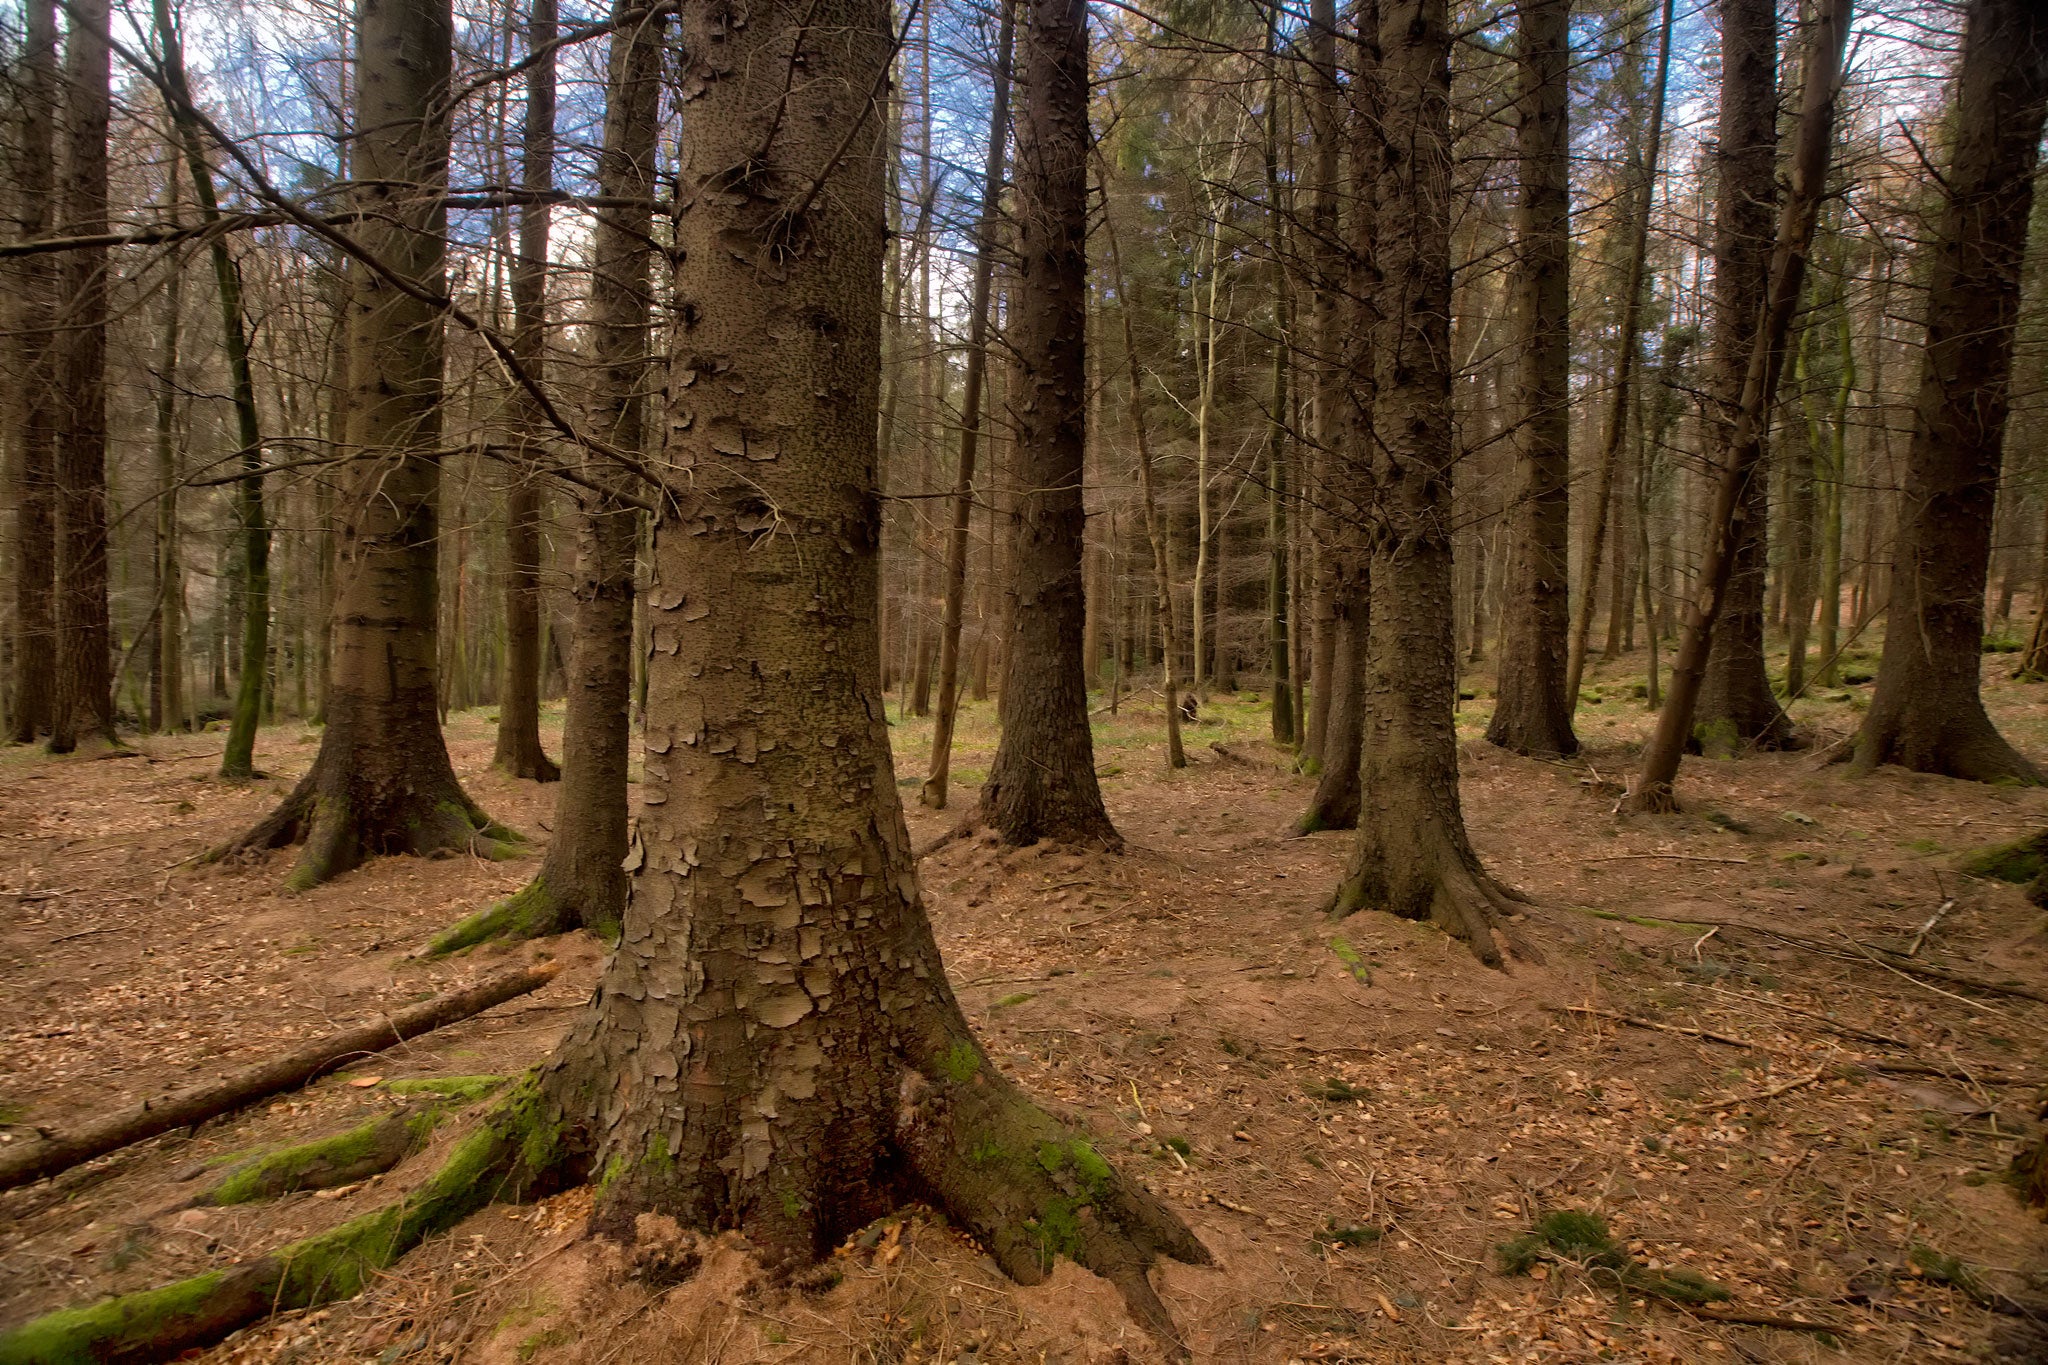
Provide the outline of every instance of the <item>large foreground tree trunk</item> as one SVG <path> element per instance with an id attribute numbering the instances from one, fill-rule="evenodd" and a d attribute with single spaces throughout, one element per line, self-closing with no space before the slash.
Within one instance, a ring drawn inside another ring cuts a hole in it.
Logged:
<path id="1" fill-rule="evenodd" d="M 1722 0 L 1722 65 L 1713 293 L 1714 319 L 1709 438 L 1715 465 L 1725 467 L 1730 461 L 1742 390 L 1768 287 L 1777 191 L 1777 18 L 1774 0 Z M 1770 689 L 1764 650 L 1764 601 L 1767 571 L 1768 481 L 1760 470 L 1743 484 L 1737 508 L 1733 564 L 1715 625 L 1695 718 L 1695 734 L 1706 751 L 1726 754 L 1743 745 L 1777 749 L 1794 743 L 1794 729 Z"/>
<path id="2" fill-rule="evenodd" d="M 1000 741 L 981 800 L 982 817 L 1007 843 L 1022 845 L 1043 839 L 1118 848 L 1122 842 L 1105 811 L 1095 772 L 1081 649 L 1085 612 L 1082 566 L 1085 519 L 1082 490 L 1086 397 L 1086 170 L 1089 142 L 1086 6 L 1079 0 L 1029 0 L 1017 138 L 1020 285 L 1012 334 L 1018 354 L 1016 480 L 1022 491 L 1014 523 L 1011 588 L 1015 619 L 1004 658 Z"/>
<path id="3" fill-rule="evenodd" d="M 2040 782 L 2040 771 L 2011 747 L 1993 726 L 1979 697 L 1984 598 L 2009 393 L 2013 336 L 2020 298 L 2020 272 L 2033 200 L 2032 181 L 2048 98 L 2048 15 L 2028 0 L 1976 0 L 1970 8 L 1955 111 L 1954 149 L 1944 183 L 1947 201 L 1929 275 L 1927 343 L 1900 512 L 1886 643 L 1872 704 L 1859 736 L 1856 763 L 1864 771 L 1884 762 L 1974 780 Z"/>
<path id="4" fill-rule="evenodd" d="M 619 495 L 629 475 L 600 461 L 585 465 L 581 492 L 574 636 L 568 660 L 562 770 L 550 843 L 537 875 L 514 896 L 456 925 L 432 944 L 433 952 L 451 951 L 494 937 L 539 937 L 589 927 L 608 939 L 616 938 L 627 899 L 628 792 L 635 562 L 640 528 L 637 508 Z M 595 218 L 589 312 L 593 372 L 588 431 L 606 447 L 638 456 L 645 445 L 652 209 L 658 109 L 664 16 L 645 13 L 640 0 L 615 0 L 603 151 L 599 167 L 600 195 L 631 207 L 612 207 Z"/>
<path id="5" fill-rule="evenodd" d="M 1489 742 L 1525 754 L 1566 757 L 1579 749 L 1572 722 L 1577 698 L 1566 690 L 1569 634 L 1570 476 L 1570 218 L 1568 113 L 1570 57 L 1570 0 L 1527 0 L 1519 11 L 1517 59 L 1520 76 L 1521 116 L 1518 135 L 1521 173 L 1515 291 L 1522 338 L 1518 380 L 1517 491 L 1512 510 L 1513 537 L 1501 635 L 1498 700 L 1486 733 Z M 1591 598 L 1590 580 L 1580 590 Z"/>
<path id="6" fill-rule="evenodd" d="M 890 756 L 880 674 L 875 436 L 884 227 L 880 103 L 889 52 L 888 7 L 877 0 L 774 0 L 736 27 L 711 5 L 686 5 L 681 40 L 691 137 L 683 144 L 676 246 L 683 253 L 674 374 L 720 375 L 678 392 L 667 458 L 677 471 L 655 529 L 645 784 L 624 933 L 591 1005 L 540 1078 L 564 1150 L 604 1177 L 596 1225 L 630 1236 L 637 1213 L 662 1211 L 698 1227 L 740 1229 L 769 1262 L 806 1262 L 908 1196 L 930 1199 L 983 1241 L 1010 1274 L 1034 1280 L 1061 1254 L 1114 1278 L 1142 1311 L 1164 1321 L 1144 1270 L 1160 1253 L 1200 1260 L 1203 1250 L 1167 1210 L 1031 1105 L 986 1059 L 952 997 L 924 911 Z"/>
<path id="7" fill-rule="evenodd" d="M 363 133 L 355 140 L 353 171 L 366 212 L 358 234 L 369 255 L 412 289 L 406 290 L 360 262 L 350 265 L 348 441 L 354 458 L 345 504 L 325 730 L 315 764 L 280 808 L 232 847 L 265 848 L 305 840 L 286 886 L 302 890 L 375 854 L 467 849 L 498 856 L 513 835 L 492 823 L 468 798 L 454 774 L 437 720 L 437 624 L 443 313 L 432 300 L 443 293 L 446 209 L 435 192 L 446 186 L 449 137 L 446 106 L 451 24 L 448 0 L 360 0 L 357 105 Z"/>
<path id="8" fill-rule="evenodd" d="M 1705 532 L 1706 550 L 1671 672 L 1671 687 L 1622 808 L 1639 814 L 1675 810 L 1673 783 L 1690 736 L 1707 669 L 1709 647 L 1736 562 L 1742 527 L 1742 501 L 1749 483 L 1760 477 L 1764 434 L 1783 367 L 1786 338 L 1801 297 L 1806 261 L 1828 172 L 1836 98 L 1851 15 L 1851 0 L 1821 0 L 1802 62 L 1801 107 L 1789 185 L 1776 232 L 1761 323 L 1754 331 L 1741 393 Z"/>
<path id="9" fill-rule="evenodd" d="M 1466 837 L 1459 798 L 1450 496 L 1455 447 L 1451 422 L 1450 302 L 1451 150 L 1447 0 L 1380 0 L 1376 139 L 1378 233 L 1374 253 L 1377 311 L 1369 466 L 1377 492 L 1368 510 L 1372 581 L 1362 801 L 1355 851 L 1333 901 L 1334 914 L 1371 907 L 1435 923 L 1469 942 L 1482 961 L 1499 964 L 1496 928 L 1516 942 L 1504 922 L 1520 898 L 1483 873 Z"/>
<path id="10" fill-rule="evenodd" d="M 105 375 L 108 298 L 106 249 L 90 248 L 65 253 L 59 273 L 59 309 L 55 372 L 56 413 L 54 528 L 57 645 L 55 702 L 48 748 L 53 752 L 71 752 L 83 736 L 115 743 L 108 588 L 108 534 L 106 508 L 107 433 Z M 70 7 L 64 66 L 63 164 L 59 206 L 65 232 L 80 236 L 106 232 L 108 212 L 109 45 L 107 0 L 83 0 Z"/>
<path id="11" fill-rule="evenodd" d="M 8 364 L 15 386 L 10 411 L 16 424 L 12 453 L 16 515 L 13 683 L 9 717 L 12 740 L 27 745 L 50 728 L 54 711 L 56 672 L 54 590 L 54 460 L 57 414 L 52 366 L 56 258 L 35 254 L 13 264 L 8 272 Z M 10 160 L 14 190 L 10 207 L 18 241 L 47 236 L 53 223 L 57 89 L 57 29 L 55 0 L 27 0 L 23 44 L 17 59 L 15 140 Z"/>
<path id="12" fill-rule="evenodd" d="M 516 475 L 507 500 L 506 649 L 493 765 L 516 777 L 551 783 L 561 777 L 561 770 L 546 754 L 539 735 L 541 490 L 535 477 L 524 469 Z M 537 197 L 520 206 L 517 258 L 511 279 L 514 315 L 513 354 L 522 368 L 537 382 L 545 372 L 548 251 L 551 209 L 542 197 L 553 189 L 556 101 L 556 63 L 552 47 L 558 26 L 555 0 L 533 0 L 527 24 L 528 51 L 537 58 L 528 71 L 522 142 L 521 187 Z M 522 390 L 514 396 L 520 439 L 538 444 L 547 426 L 531 395 Z"/>

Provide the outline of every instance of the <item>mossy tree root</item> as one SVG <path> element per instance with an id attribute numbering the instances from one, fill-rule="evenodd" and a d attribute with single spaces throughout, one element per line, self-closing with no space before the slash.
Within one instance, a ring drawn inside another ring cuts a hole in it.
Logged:
<path id="1" fill-rule="evenodd" d="M 912 1172 L 944 1210 L 979 1239 L 1006 1273 L 1024 1285 L 1041 1282 L 1058 1256 L 1065 1256 L 1117 1285 L 1133 1313 L 1163 1340 L 1182 1350 L 1171 1320 L 1146 1274 L 1163 1255 L 1190 1264 L 1209 1264 L 1209 1253 L 1179 1218 L 1154 1196 L 1124 1177 L 1085 1141 L 1029 1101 L 1022 1092 L 987 1066 L 979 1048 L 962 1037 L 931 1071 L 908 1070 L 899 1078 L 896 1140 Z"/>
<path id="2" fill-rule="evenodd" d="M 1530 897 L 1479 869 L 1473 860 L 1447 851 L 1430 876 L 1402 878 L 1398 887 L 1382 869 L 1356 861 L 1334 893 L 1328 907 L 1329 917 L 1339 920 L 1362 910 L 1378 908 L 1405 919 L 1426 921 L 1466 943 L 1483 965 L 1500 969 L 1505 963 L 1498 944 L 1503 941 L 1515 956 L 1527 962 L 1542 963 L 1542 952 L 1510 922 L 1534 901 Z"/>
<path id="3" fill-rule="evenodd" d="M 231 1167 L 217 1183 L 191 1201 L 195 1205 L 224 1206 L 274 1198 L 299 1191 L 341 1187 L 389 1170 L 425 1145 L 449 1109 L 448 1104 L 411 1104 L 338 1133 L 260 1155 Z"/>
<path id="4" fill-rule="evenodd" d="M 2037 905 L 2048 906 L 2048 832 L 1985 848 L 1965 856 L 1959 863 L 1959 870 L 1969 876 L 2026 884 L 2028 899 Z"/>
<path id="5" fill-rule="evenodd" d="M 274 811 L 246 833 L 205 855 L 205 861 L 213 862 L 303 841 L 299 856 L 284 881 L 286 891 L 303 892 L 353 868 L 368 856 L 380 853 L 430 854 L 452 850 L 497 861 L 522 855 L 528 842 L 522 835 L 492 819 L 456 788 L 453 795 L 421 796 L 413 807 L 367 821 L 339 784 L 327 782 L 317 764 Z"/>
<path id="6" fill-rule="evenodd" d="M 431 940 L 422 957 L 440 957 L 496 939 L 526 940 L 569 933 L 583 926 L 583 917 L 574 901 L 557 894 L 543 871 L 513 895 L 460 921 Z"/>
<path id="7" fill-rule="evenodd" d="M 299 1309 L 351 1296 L 416 1245 L 498 1198 L 517 1198 L 549 1176 L 560 1159 L 560 1149 L 536 1099 L 537 1089 L 530 1079 L 513 1090 L 452 1152 L 435 1174 L 400 1201 L 248 1262 L 167 1285 L 41 1316 L 0 1337 L 0 1365 L 144 1365 L 210 1343 L 275 1311 Z"/>

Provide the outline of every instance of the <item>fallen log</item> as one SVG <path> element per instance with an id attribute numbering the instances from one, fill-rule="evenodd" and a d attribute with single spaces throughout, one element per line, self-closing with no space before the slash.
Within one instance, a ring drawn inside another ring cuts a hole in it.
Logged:
<path id="1" fill-rule="evenodd" d="M 244 1070 L 217 1081 L 150 1098 L 67 1133 L 44 1133 L 45 1140 L 23 1152 L 0 1155 L 0 1191 L 33 1182 L 140 1141 L 226 1114 L 268 1096 L 297 1087 L 351 1061 L 468 1018 L 547 984 L 559 971 L 559 963 L 541 963 L 509 972 L 309 1043 L 290 1054 Z"/>

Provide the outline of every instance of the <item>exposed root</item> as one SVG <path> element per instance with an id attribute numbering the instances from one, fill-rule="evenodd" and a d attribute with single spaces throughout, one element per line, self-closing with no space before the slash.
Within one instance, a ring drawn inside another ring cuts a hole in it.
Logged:
<path id="1" fill-rule="evenodd" d="M 300 854 L 284 881 L 286 891 L 303 892 L 357 866 L 365 857 L 382 852 L 422 855 L 453 851 L 498 861 L 521 856 L 525 851 L 525 837 L 495 821 L 461 794 L 434 802 L 422 797 L 414 809 L 386 814 L 372 829 L 347 797 L 327 791 L 317 765 L 270 815 L 242 836 L 205 855 L 209 863 L 304 841 Z"/>
<path id="2" fill-rule="evenodd" d="M 1326 908 L 1330 917 L 1340 919 L 1365 909 L 1382 909 L 1401 918 L 1427 921 L 1467 944 L 1482 964 L 1501 970 L 1505 965 L 1501 943 L 1518 959 L 1538 965 L 1545 960 L 1539 948 L 1511 922 L 1534 900 L 1479 869 L 1474 861 L 1456 854 L 1441 858 L 1433 876 L 1400 878 L 1397 888 L 1388 872 L 1356 859 Z"/>
<path id="3" fill-rule="evenodd" d="M 449 1108 L 445 1104 L 412 1105 L 338 1133 L 259 1156 L 231 1168 L 219 1182 L 192 1200 L 195 1205 L 230 1205 L 274 1198 L 297 1191 L 340 1187 L 389 1170 L 424 1146 Z"/>
<path id="4" fill-rule="evenodd" d="M 519 1086 L 456 1146 L 440 1169 L 402 1200 L 251 1261 L 165 1286 L 45 1315 L 0 1337 L 0 1365 L 107 1365 L 158 1361 L 209 1343 L 273 1312 L 307 1307 L 351 1296 L 417 1244 L 499 1197 L 516 1197 L 548 1175 L 561 1158 L 558 1143 L 540 1115 L 536 1088 L 530 1080 Z"/>
<path id="5" fill-rule="evenodd" d="M 511 896 L 464 919 L 435 937 L 418 956 L 430 958 L 447 955 L 494 939 L 524 940 L 559 935 L 583 927 L 582 918 L 573 904 L 554 893 L 543 872 Z"/>
<path id="6" fill-rule="evenodd" d="M 1615 814 L 1677 814 L 1680 809 L 1673 787 L 1668 783 L 1655 783 L 1633 788 L 1622 797 L 1615 807 Z"/>
<path id="7" fill-rule="evenodd" d="M 1133 1315 L 1178 1352 L 1185 1349 L 1146 1272 L 1163 1256 L 1193 1264 L 1209 1264 L 1210 1254 L 1164 1203 L 1120 1174 L 1087 1141 L 1064 1128 L 987 1065 L 978 1047 L 962 1038 L 939 1063 L 936 1076 L 912 1069 L 902 1075 L 898 1089 L 897 1141 L 913 1171 L 943 1209 L 982 1241 L 1005 1273 L 1024 1285 L 1041 1282 L 1058 1256 L 1065 1256 L 1117 1285 Z"/>

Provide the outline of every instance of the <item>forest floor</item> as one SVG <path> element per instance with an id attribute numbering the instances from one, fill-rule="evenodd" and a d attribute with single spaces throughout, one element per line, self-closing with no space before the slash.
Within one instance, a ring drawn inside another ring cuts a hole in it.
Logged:
<path id="1" fill-rule="evenodd" d="M 1613 796 L 1646 729 L 1638 657 L 1603 668 L 1579 724 L 1588 752 L 1569 764 L 1519 760 L 1481 745 L 1489 679 L 1463 709 L 1465 811 L 1486 865 L 1537 899 L 1525 929 L 1547 960 L 1492 972 L 1435 930 L 1368 912 L 1334 925 L 1321 915 L 1350 836 L 1287 834 L 1310 786 L 1266 740 L 1263 699 L 1217 697 L 1189 732 L 1190 768 L 1165 772 L 1156 693 L 1097 717 L 1105 798 L 1130 847 L 1122 857 L 955 842 L 925 860 L 924 892 L 961 1002 L 1000 1067 L 1091 1131 L 1103 1152 L 1163 1195 L 1215 1253 L 1212 1267 L 1166 1266 L 1155 1278 L 1197 1361 L 2048 1361 L 2048 1333 L 2026 1313 L 2048 1287 L 2048 1235 L 2003 1178 L 2048 1082 L 2048 1005 L 1899 972 L 1857 945 L 1890 947 L 1973 977 L 2048 987 L 2048 921 L 2012 886 L 1959 878 L 1957 854 L 2048 826 L 2048 791 L 1989 788 L 1889 770 L 1862 781 L 1805 753 L 1687 761 L 1679 817 L 1618 820 Z M 377 1206 L 434 1167 L 449 1139 L 361 1186 L 230 1208 L 187 1208 L 208 1162 L 346 1127 L 397 1103 L 380 1081 L 517 1071 L 543 1056 L 588 995 L 603 954 L 581 937 L 424 963 L 407 956 L 434 931 L 524 882 L 535 862 L 381 859 L 300 897 L 277 893 L 287 853 L 253 866 L 193 869 L 184 861 L 253 823 L 312 761 L 318 734 L 286 723 L 260 736 L 268 780 L 232 787 L 211 776 L 220 734 L 140 740 L 132 758 L 56 760 L 14 749 L 0 760 L 0 1138 L 8 1142 L 275 1054 L 302 1040 L 521 960 L 552 955 L 567 966 L 551 986 L 260 1106 L 0 1196 L 0 1323 L 233 1262 Z M 694 1279 L 658 1289 L 581 1235 L 587 1190 L 525 1206 L 495 1206 L 420 1248 L 357 1299 L 249 1328 L 201 1357 L 208 1362 L 1106 1362 L 1161 1358 L 1108 1285 L 1064 1263 L 1045 1285 L 1019 1288 L 934 1214 L 914 1210 L 842 1247 L 836 1286 L 808 1293 L 764 1286 L 730 1240 L 713 1244 Z M 544 838 L 553 791 L 490 773 L 491 716 L 452 717 L 449 744 L 469 789 L 496 817 Z M 1509 1276 L 1495 1249 L 1565 1209 L 1600 1214 L 1630 1258 L 1629 1278 L 1567 1254 Z M 1990 656 L 1986 695 L 2008 737 L 2048 762 L 2048 687 L 2014 684 Z M 1849 734 L 1869 687 L 1846 686 L 1800 704 L 1797 717 L 1824 741 Z M 1650 1270 L 1706 1275 L 1733 1298 L 1698 1312 L 1638 1291 Z M 984 777 L 995 734 L 987 706 L 963 720 L 955 805 Z M 923 769 L 928 723 L 896 729 L 906 801 Z M 955 818 L 910 807 L 920 844 Z"/>

